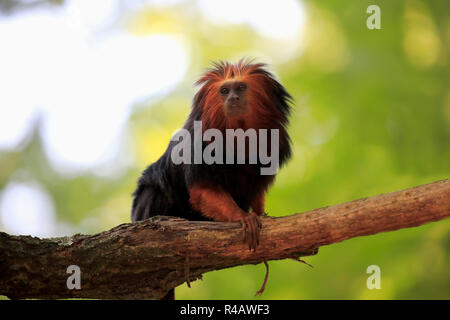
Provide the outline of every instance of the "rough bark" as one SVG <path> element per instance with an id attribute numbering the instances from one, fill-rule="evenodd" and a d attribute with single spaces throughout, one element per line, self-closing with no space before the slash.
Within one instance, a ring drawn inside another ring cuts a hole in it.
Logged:
<path id="1" fill-rule="evenodd" d="M 13 298 L 66 298 L 147 299 L 160 298 L 171 288 L 179 285 L 188 280 L 193 282 L 206 272 L 246 264 L 257 264 L 265 260 L 292 258 L 316 254 L 319 247 L 351 238 L 416 226 L 450 217 L 450 181 L 444 180 L 405 190 L 358 200 L 302 213 L 278 218 L 266 217 L 262 219 L 263 225 L 260 244 L 255 252 L 248 251 L 242 242 L 242 229 L 238 223 L 197 222 L 161 216 L 131 224 L 122 224 L 110 230 L 91 236 L 82 235 L 60 238 L 41 239 L 28 236 L 14 236 L 0 232 L 0 294 Z M 81 290 L 67 290 L 66 281 L 69 276 L 66 272 L 68 265 L 78 265 L 81 269 Z"/>

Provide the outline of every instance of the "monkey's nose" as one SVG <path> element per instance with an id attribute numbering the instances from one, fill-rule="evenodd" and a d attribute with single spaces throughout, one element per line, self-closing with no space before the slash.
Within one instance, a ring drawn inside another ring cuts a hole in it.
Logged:
<path id="1" fill-rule="evenodd" d="M 235 95 L 230 97 L 230 102 L 234 103 L 232 102 L 238 102 L 240 99 L 238 95 Z"/>

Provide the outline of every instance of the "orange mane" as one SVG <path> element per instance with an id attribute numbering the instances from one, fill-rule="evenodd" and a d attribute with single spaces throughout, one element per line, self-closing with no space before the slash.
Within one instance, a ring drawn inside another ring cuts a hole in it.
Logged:
<path id="1" fill-rule="evenodd" d="M 194 98 L 193 108 L 200 114 L 204 129 L 213 128 L 221 130 L 228 128 L 252 128 L 259 129 L 284 128 L 287 123 L 287 117 L 289 113 L 289 103 L 293 100 L 283 87 L 266 68 L 266 65 L 262 63 L 254 63 L 243 59 L 234 65 L 228 62 L 222 62 L 214 63 L 212 68 L 207 71 L 195 84 L 202 86 Z M 244 118 L 238 120 L 227 118 L 223 109 L 223 103 L 219 95 L 219 89 L 223 82 L 230 80 L 239 80 L 245 82 L 248 88 L 248 101 L 249 111 Z"/>

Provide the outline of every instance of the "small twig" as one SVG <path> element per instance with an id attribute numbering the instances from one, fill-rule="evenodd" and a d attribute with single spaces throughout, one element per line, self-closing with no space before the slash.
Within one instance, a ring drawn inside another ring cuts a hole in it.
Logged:
<path id="1" fill-rule="evenodd" d="M 265 276 L 264 281 L 260 290 L 258 290 L 255 294 L 255 296 L 261 295 L 264 292 L 266 284 L 268 279 L 269 273 L 269 266 L 266 260 L 264 258 L 264 261 L 263 261 L 266 267 L 266 272 Z"/>
<path id="2" fill-rule="evenodd" d="M 313 268 L 313 266 L 305 261 L 301 259 L 298 257 L 292 257 L 291 259 L 305 264 L 312 268 Z"/>

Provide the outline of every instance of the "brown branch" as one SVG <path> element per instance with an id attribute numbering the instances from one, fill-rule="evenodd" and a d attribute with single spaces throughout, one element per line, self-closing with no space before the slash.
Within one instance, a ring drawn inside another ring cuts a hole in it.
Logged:
<path id="1" fill-rule="evenodd" d="M 71 237 L 42 239 L 25 236 L 13 236 L 0 232 L 0 294 L 13 298 L 68 298 L 72 297 L 129 299 L 160 298 L 171 288 L 188 281 L 196 280 L 205 272 L 247 264 L 257 264 L 266 260 L 293 258 L 315 254 L 320 246 L 327 245 L 355 237 L 416 226 L 450 217 L 450 181 L 444 180 L 405 190 L 358 200 L 289 216 L 276 218 L 266 217 L 262 219 L 263 225 L 260 244 L 256 252 L 248 251 L 242 242 L 242 230 L 238 223 L 198 222 L 160 216 L 133 224 L 123 224 L 108 231 L 91 236 L 77 235 Z M 81 289 L 69 290 L 65 284 L 69 276 L 66 272 L 68 265 L 78 265 L 81 270 Z"/>

